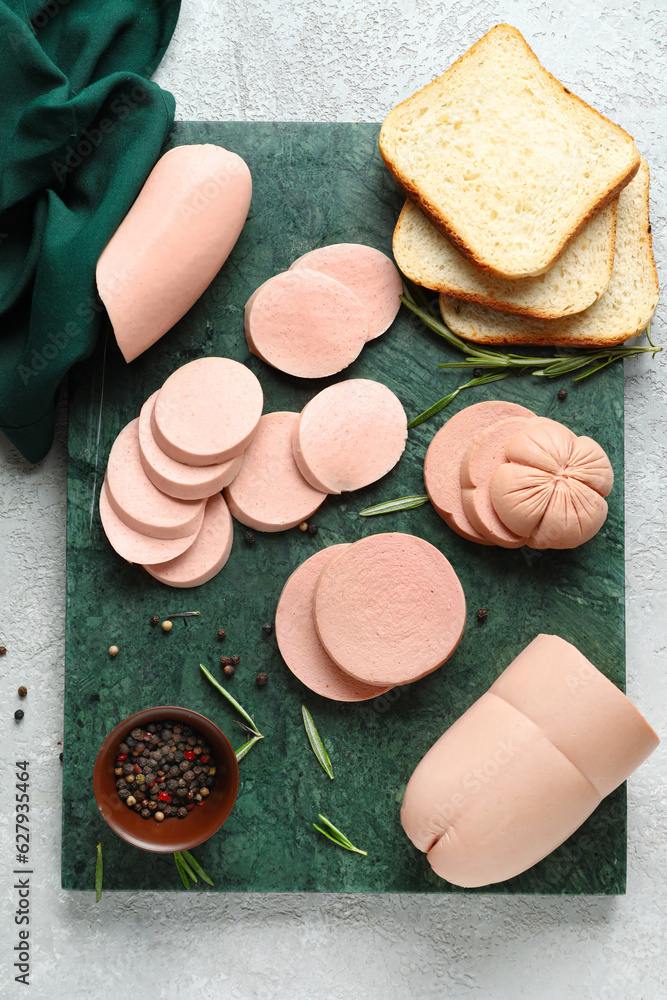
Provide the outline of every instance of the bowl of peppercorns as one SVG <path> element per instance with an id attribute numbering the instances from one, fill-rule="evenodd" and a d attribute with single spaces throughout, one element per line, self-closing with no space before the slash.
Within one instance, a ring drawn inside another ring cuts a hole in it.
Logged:
<path id="1" fill-rule="evenodd" d="M 239 784 L 239 770 L 234 750 L 224 733 L 211 721 L 199 713 L 180 707 L 167 706 L 147 709 L 136 713 L 119 723 L 109 734 L 98 752 L 93 772 L 93 789 L 100 813 L 112 830 L 128 843 L 147 851 L 166 853 L 191 849 L 208 840 L 226 821 L 235 802 Z"/>

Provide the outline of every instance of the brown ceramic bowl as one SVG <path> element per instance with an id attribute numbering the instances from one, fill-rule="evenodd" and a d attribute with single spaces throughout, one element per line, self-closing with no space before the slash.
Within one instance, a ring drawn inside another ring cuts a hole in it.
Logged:
<path id="1" fill-rule="evenodd" d="M 180 707 L 167 706 L 147 709 L 134 714 L 124 720 L 112 730 L 100 748 L 95 762 L 93 776 L 93 789 L 100 813 L 112 830 L 125 841 L 144 850 L 159 853 L 169 853 L 191 849 L 205 842 L 221 827 L 228 817 L 236 799 L 239 783 L 239 769 L 234 750 L 224 733 L 212 722 L 203 715 Z M 217 780 L 202 806 L 195 806 L 184 819 L 168 817 L 161 824 L 152 819 L 145 819 L 124 804 L 116 793 L 114 768 L 118 745 L 136 727 L 142 727 L 168 719 L 191 726 L 205 737 L 215 756 Z"/>

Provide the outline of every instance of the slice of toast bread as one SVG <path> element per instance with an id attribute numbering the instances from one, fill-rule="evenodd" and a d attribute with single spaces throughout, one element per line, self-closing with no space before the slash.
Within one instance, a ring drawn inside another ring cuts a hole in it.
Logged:
<path id="1" fill-rule="evenodd" d="M 636 173 L 640 158 L 631 136 L 575 96 L 544 69 L 518 30 L 502 23 L 489 31 L 441 76 L 393 109 L 386 117 L 379 135 L 380 152 L 393 177 L 436 227 L 483 270 L 511 279 L 543 274 L 596 211 L 614 198 Z"/>
<path id="2" fill-rule="evenodd" d="M 512 280 L 501 278 L 483 271 L 465 257 L 433 226 L 420 209 L 408 199 L 401 212 L 393 236 L 393 251 L 396 262 L 403 273 L 418 285 L 464 300 L 514 314 L 551 319 L 583 311 L 597 300 L 609 283 L 614 257 L 617 198 L 596 213 L 567 246 L 564 252 L 552 267 L 542 275 Z"/>
<path id="3" fill-rule="evenodd" d="M 572 316 L 549 320 L 512 315 L 446 296 L 440 295 L 440 308 L 445 323 L 456 333 L 466 339 L 483 344 L 507 344 L 556 345 L 570 347 L 609 347 L 633 338 L 645 329 L 657 306 L 659 292 L 657 272 L 653 255 L 649 210 L 649 168 L 642 158 L 638 174 L 621 193 L 618 203 L 615 256 L 610 282 L 600 298 L 585 311 Z"/>

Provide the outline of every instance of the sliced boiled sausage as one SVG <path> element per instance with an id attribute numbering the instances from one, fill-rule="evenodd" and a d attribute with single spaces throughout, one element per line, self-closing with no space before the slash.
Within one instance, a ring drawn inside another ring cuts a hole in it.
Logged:
<path id="1" fill-rule="evenodd" d="M 526 538 L 515 534 L 499 518 L 491 499 L 491 483 L 497 468 L 506 461 L 506 448 L 508 443 L 529 421 L 523 417 L 511 417 L 499 421 L 477 434 L 470 443 L 463 456 L 460 468 L 461 495 L 464 513 L 475 529 L 491 543 L 507 548 L 518 548 L 525 544 Z"/>
<path id="2" fill-rule="evenodd" d="M 121 431 L 113 445 L 108 460 L 106 478 L 108 500 L 116 515 L 131 528 L 138 532 L 162 539 L 191 536 L 200 522 L 204 504 L 203 500 L 183 500 L 170 497 L 155 487 L 144 471 L 139 445 L 139 420 L 135 419 Z"/>
<path id="3" fill-rule="evenodd" d="M 156 538 L 137 532 L 122 521 L 115 513 L 110 503 L 105 480 L 100 495 L 99 507 L 102 525 L 107 538 L 113 549 L 128 562 L 141 564 L 159 562 L 172 559 L 180 555 L 193 545 L 201 526 L 204 514 L 204 504 L 201 505 L 201 513 L 192 533 L 188 536 L 171 539 Z"/>
<path id="4" fill-rule="evenodd" d="M 317 490 L 304 479 L 295 462 L 292 450 L 292 437 L 299 415 L 291 412 L 277 412 L 264 415 L 260 421 L 256 435 L 246 451 L 241 470 L 224 492 L 231 513 L 242 525 L 262 531 L 274 532 L 294 527 L 314 513 L 326 498 L 326 492 Z"/>
<path id="5" fill-rule="evenodd" d="M 407 438 L 407 419 L 401 402 L 390 389 L 382 383 L 366 379 L 350 379 L 330 386 L 318 393 L 305 407 L 294 430 L 293 446 L 295 459 L 302 474 L 314 488 L 333 494 L 359 489 L 381 478 L 395 466 L 404 450 Z"/>
<path id="6" fill-rule="evenodd" d="M 192 546 L 182 554 L 168 561 L 157 563 L 144 563 L 144 569 L 157 580 L 172 587 L 183 588 L 195 587 L 204 584 L 214 577 L 225 565 L 231 552 L 233 540 L 233 523 L 225 501 L 220 493 L 216 493 L 207 501 L 201 528 Z"/>
<path id="7" fill-rule="evenodd" d="M 385 332 L 393 322 L 400 308 L 399 297 L 402 293 L 402 282 L 396 266 L 388 256 L 373 247 L 362 244 L 342 243 L 315 249 L 298 258 L 291 266 L 290 270 L 304 268 L 319 271 L 335 279 L 351 290 L 361 301 L 365 308 L 368 321 L 367 340 L 373 340 Z"/>
<path id="8" fill-rule="evenodd" d="M 327 654 L 320 641 L 315 627 L 314 612 L 314 599 L 315 589 L 323 568 L 337 555 L 350 548 L 349 544 L 339 544 L 321 550 L 301 564 L 288 579 L 281 593 L 275 616 L 275 635 L 281 655 L 291 672 L 308 688 L 323 697 L 342 702 L 360 702 L 376 697 L 389 689 L 361 683 L 342 671 Z"/>
<path id="9" fill-rule="evenodd" d="M 205 466 L 190 466 L 172 459 L 161 450 L 155 441 L 151 427 L 152 415 L 158 392 L 154 392 L 141 409 L 139 420 L 139 445 L 142 464 L 146 474 L 156 487 L 170 496 L 182 499 L 205 499 L 220 491 L 231 482 L 240 469 L 243 461 L 243 453 L 223 463 Z"/>
<path id="10" fill-rule="evenodd" d="M 533 412 L 517 404 L 503 401 L 485 401 L 466 407 L 448 420 L 433 438 L 426 453 L 424 465 L 424 478 L 426 490 L 436 511 L 454 531 L 466 539 L 487 545 L 492 543 L 471 524 L 463 509 L 460 474 L 461 461 L 472 439 L 481 431 L 500 420 L 512 417 L 534 417 Z"/>
<path id="11" fill-rule="evenodd" d="M 409 683 L 435 670 L 449 658 L 459 644 L 465 626 L 466 610 L 465 597 L 457 575 L 443 554 L 424 539 L 400 533 L 383 533 L 363 538 L 329 563 L 323 570 L 315 594 L 315 622 L 320 641 L 329 655 L 342 669 L 361 682 L 389 686 Z"/>
<path id="12" fill-rule="evenodd" d="M 157 395 L 151 419 L 151 428 L 158 447 L 174 460 L 196 467 L 226 462 L 244 451 L 254 436 L 262 412 L 263 396 L 261 385 L 255 375 L 245 366 L 229 358 L 205 357 L 188 363 L 170 375 Z"/>
<path id="13" fill-rule="evenodd" d="M 368 322 L 364 305 L 352 291 L 333 278 L 314 270 L 299 269 L 275 275 L 258 288 L 247 303 L 245 313 L 245 331 L 249 349 L 273 367 L 288 374 L 304 378 L 319 378 L 335 374 L 348 366 L 359 354 L 368 336 Z"/>

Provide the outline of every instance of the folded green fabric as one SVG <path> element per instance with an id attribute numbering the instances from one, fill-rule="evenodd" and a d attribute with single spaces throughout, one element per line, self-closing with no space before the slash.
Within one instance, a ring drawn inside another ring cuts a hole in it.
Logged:
<path id="1" fill-rule="evenodd" d="M 157 160 L 174 117 L 174 97 L 148 80 L 164 54 L 178 19 L 180 0 L 49 0 L 45 4 L 22 0 L 0 0 L 0 36 L 2 40 L 0 128 L 0 427 L 29 461 L 38 462 L 48 453 L 53 437 L 55 401 L 59 384 L 72 364 L 90 355 L 107 318 L 95 291 L 95 268 L 101 252 L 126 213 Z"/>

